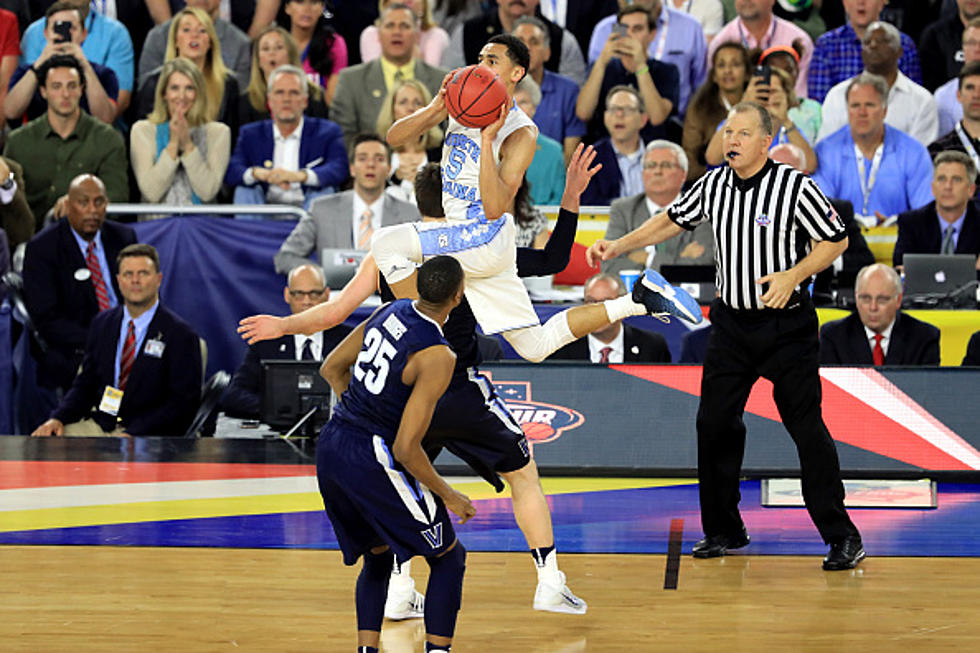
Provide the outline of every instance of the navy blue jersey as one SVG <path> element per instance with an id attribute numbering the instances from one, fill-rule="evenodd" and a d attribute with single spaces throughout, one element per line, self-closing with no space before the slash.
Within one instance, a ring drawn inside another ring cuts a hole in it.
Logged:
<path id="1" fill-rule="evenodd" d="M 334 417 L 355 425 L 364 430 L 380 436 L 390 445 L 394 441 L 405 406 L 413 388 L 402 383 L 402 375 L 409 356 L 418 351 L 437 345 L 449 345 L 437 323 L 417 310 L 412 300 L 403 299 L 384 306 L 374 313 L 364 325 L 363 346 L 354 364 L 350 383 L 334 412 Z"/>

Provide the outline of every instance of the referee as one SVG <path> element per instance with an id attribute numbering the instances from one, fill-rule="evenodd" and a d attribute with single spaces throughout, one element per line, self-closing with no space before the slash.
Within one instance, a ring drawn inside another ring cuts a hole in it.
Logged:
<path id="1" fill-rule="evenodd" d="M 697 426 L 699 483 L 702 525 L 705 535 L 692 549 L 697 558 L 719 557 L 750 542 L 738 509 L 740 474 L 746 431 L 742 416 L 752 386 L 760 376 L 773 382 L 773 396 L 783 422 L 797 447 L 801 464 L 803 496 L 810 516 L 830 550 L 822 565 L 825 570 L 853 569 L 865 556 L 859 532 L 847 515 L 836 448 L 821 416 L 821 388 L 818 370 L 818 322 L 807 288 L 811 277 L 828 266 L 847 249 L 845 229 L 828 200 L 809 177 L 786 165 L 774 163 L 767 156 L 773 133 L 772 118 L 763 106 L 746 101 L 732 108 L 723 129 L 723 150 L 728 164 L 703 176 L 675 203 L 618 240 L 596 242 L 586 254 L 590 263 L 664 241 L 709 219 L 713 227 L 718 294 L 709 313 L 713 325 L 704 362 Z"/>

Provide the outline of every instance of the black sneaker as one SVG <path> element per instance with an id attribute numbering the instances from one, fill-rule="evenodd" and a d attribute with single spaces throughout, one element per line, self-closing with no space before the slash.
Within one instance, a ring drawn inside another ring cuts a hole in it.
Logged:
<path id="1" fill-rule="evenodd" d="M 866 553 L 863 548 L 862 541 L 859 536 L 851 536 L 839 543 L 831 544 L 829 552 L 823 561 L 823 569 L 830 571 L 853 569 L 866 557 Z"/>
<path id="2" fill-rule="evenodd" d="M 685 291 L 669 284 L 663 276 L 655 270 L 647 269 L 644 273 L 635 283 L 633 287 L 632 297 L 635 302 L 644 305 L 650 314 L 656 317 L 664 315 L 671 315 L 685 320 L 694 324 L 700 323 L 703 319 L 700 307 L 696 300 Z"/>
<path id="3" fill-rule="evenodd" d="M 750 538 L 744 527 L 740 533 L 732 535 L 718 535 L 708 536 L 698 541 L 692 549 L 692 555 L 696 558 L 707 558 L 720 557 L 725 555 L 729 549 L 737 549 L 747 546 L 750 542 Z"/>

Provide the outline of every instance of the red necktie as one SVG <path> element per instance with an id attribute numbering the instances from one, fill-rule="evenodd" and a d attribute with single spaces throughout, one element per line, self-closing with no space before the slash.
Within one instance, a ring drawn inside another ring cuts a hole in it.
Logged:
<path id="1" fill-rule="evenodd" d="M 610 355 L 612 351 L 611 347 L 606 346 L 600 349 L 600 358 L 599 363 L 608 363 Z"/>
<path id="2" fill-rule="evenodd" d="M 86 265 L 90 272 L 92 281 L 95 291 L 100 312 L 109 308 L 110 306 L 107 290 L 98 258 L 95 253 L 95 244 L 93 240 L 88 246 L 86 256 Z"/>
<path id="3" fill-rule="evenodd" d="M 128 326 L 127 334 L 124 343 L 121 356 L 119 368 L 119 374 L 118 389 L 123 390 L 125 389 L 131 371 L 135 356 L 135 333 L 134 322 L 130 320 Z"/>
<path id="4" fill-rule="evenodd" d="M 873 349 L 873 361 L 875 366 L 883 366 L 885 356 L 881 344 L 884 337 L 882 334 L 875 334 L 874 339 L 875 343 Z"/>

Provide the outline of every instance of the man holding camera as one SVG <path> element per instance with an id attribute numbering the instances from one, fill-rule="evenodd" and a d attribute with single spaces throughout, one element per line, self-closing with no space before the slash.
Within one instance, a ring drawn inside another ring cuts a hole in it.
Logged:
<path id="1" fill-rule="evenodd" d="M 35 62 L 20 64 L 11 77 L 11 86 L 4 103 L 4 114 L 8 120 L 27 122 L 45 114 L 47 106 L 39 91 L 36 68 L 55 55 L 71 55 L 80 63 L 84 72 L 84 83 L 85 91 L 80 103 L 82 109 L 103 122 L 111 124 L 116 118 L 119 87 L 116 75 L 111 69 L 88 60 L 81 47 L 88 34 L 82 22 L 80 11 L 69 2 L 60 1 L 51 5 L 46 12 L 44 35 L 47 43 Z"/>

